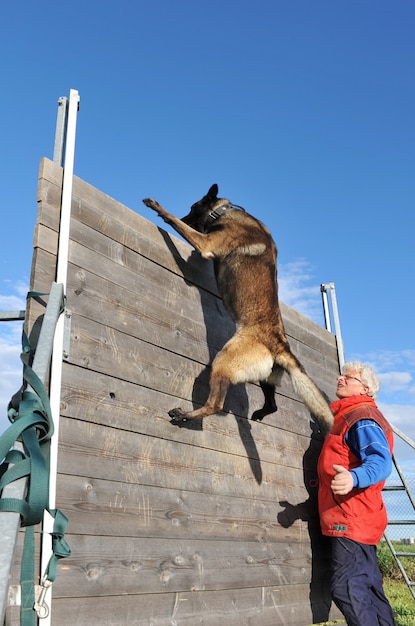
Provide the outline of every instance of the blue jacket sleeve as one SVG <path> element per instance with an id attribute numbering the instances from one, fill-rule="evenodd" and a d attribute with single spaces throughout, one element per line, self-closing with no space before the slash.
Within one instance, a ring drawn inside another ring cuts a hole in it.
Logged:
<path id="1" fill-rule="evenodd" d="M 384 480 L 388 477 L 392 469 L 392 459 L 388 443 L 385 434 L 379 425 L 374 420 L 359 420 L 350 429 L 346 435 L 346 441 L 351 450 L 362 462 L 360 466 L 351 470 L 354 482 L 354 487 L 365 488 L 375 484 Z"/>

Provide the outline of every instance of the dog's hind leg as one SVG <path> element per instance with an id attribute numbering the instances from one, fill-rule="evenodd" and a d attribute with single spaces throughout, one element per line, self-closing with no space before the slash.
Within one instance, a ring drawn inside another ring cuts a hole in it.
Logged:
<path id="1" fill-rule="evenodd" d="M 185 421 L 189 419 L 203 418 L 214 413 L 220 412 L 223 408 L 227 393 L 230 387 L 239 383 L 255 382 L 268 379 L 272 370 L 273 359 L 268 349 L 262 344 L 254 342 L 251 337 L 247 337 L 241 332 L 233 336 L 216 356 L 213 361 L 210 379 L 210 389 L 208 398 L 204 406 L 193 411 L 186 412 L 179 408 L 172 409 L 169 414 L 175 422 Z"/>
<path id="2" fill-rule="evenodd" d="M 252 421 L 261 421 L 265 416 L 277 411 L 277 407 L 275 399 L 275 385 L 272 384 L 265 381 L 260 381 L 260 386 L 264 394 L 264 404 L 262 408 L 255 411 L 252 415 Z"/>
<path id="3" fill-rule="evenodd" d="M 284 370 L 280 367 L 274 364 L 271 374 L 267 380 L 263 381 L 259 381 L 260 386 L 264 394 L 264 404 L 262 408 L 254 412 L 251 419 L 254 421 L 261 421 L 266 416 L 277 411 L 278 409 L 275 397 L 275 392 L 276 386 L 281 386 L 281 380 Z"/>
<path id="4" fill-rule="evenodd" d="M 205 404 L 201 407 L 192 411 L 187 412 L 180 408 L 175 408 L 169 411 L 168 413 L 174 423 L 183 422 L 193 419 L 200 419 L 221 411 L 223 407 L 227 392 L 231 384 L 229 380 L 220 376 L 212 370 L 210 381 L 210 390 L 208 398 Z"/>

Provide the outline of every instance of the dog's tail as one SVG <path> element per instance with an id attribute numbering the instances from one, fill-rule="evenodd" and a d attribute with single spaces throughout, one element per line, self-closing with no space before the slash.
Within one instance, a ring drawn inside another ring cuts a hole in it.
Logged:
<path id="1" fill-rule="evenodd" d="M 333 415 L 326 401 L 317 386 L 300 366 L 288 370 L 295 391 L 299 396 L 316 419 L 321 431 L 325 437 L 330 430 L 333 424 Z"/>

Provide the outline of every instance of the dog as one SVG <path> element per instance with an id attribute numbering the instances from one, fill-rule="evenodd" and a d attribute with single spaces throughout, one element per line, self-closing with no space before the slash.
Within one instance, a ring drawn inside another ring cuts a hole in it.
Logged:
<path id="1" fill-rule="evenodd" d="M 218 290 L 225 306 L 236 325 L 235 333 L 214 358 L 211 368 L 208 399 L 203 407 L 187 412 L 177 407 L 168 412 L 175 423 L 208 416 L 221 411 L 229 388 L 239 383 L 258 382 L 264 394 L 264 406 L 254 412 L 251 419 L 257 421 L 276 411 L 275 390 L 284 369 L 290 376 L 293 387 L 317 421 L 320 431 L 325 435 L 330 431 L 333 421 L 333 416 L 327 403 L 316 385 L 307 374 L 303 366 L 292 352 L 287 339 L 279 306 L 276 259 L 277 248 L 269 231 L 264 224 L 240 207 L 223 198 L 218 198 L 218 186 L 214 183 L 202 199 L 193 204 L 189 214 L 180 219 L 167 212 L 158 202 L 151 198 L 142 199 L 145 205 L 156 212 L 165 222 L 171 226 L 206 259 L 213 260 Z"/>

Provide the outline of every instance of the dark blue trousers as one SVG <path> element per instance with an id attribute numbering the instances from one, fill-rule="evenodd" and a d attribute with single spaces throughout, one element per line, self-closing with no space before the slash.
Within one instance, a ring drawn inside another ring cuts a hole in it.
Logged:
<path id="1" fill-rule="evenodd" d="M 391 607 L 383 591 L 383 583 L 376 557 L 376 546 L 363 544 L 343 537 L 332 538 L 332 570 L 331 589 L 333 600 L 345 617 L 348 626 L 396 626 Z"/>

